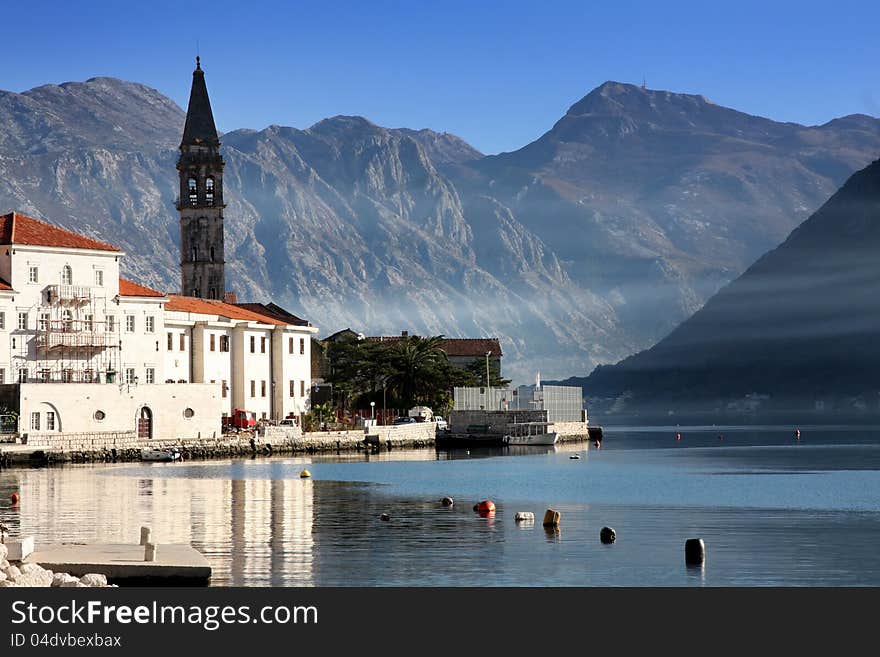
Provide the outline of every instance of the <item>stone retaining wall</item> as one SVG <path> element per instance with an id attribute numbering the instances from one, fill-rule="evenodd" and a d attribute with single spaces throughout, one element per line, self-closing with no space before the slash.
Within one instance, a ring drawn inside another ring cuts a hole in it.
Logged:
<path id="1" fill-rule="evenodd" d="M 588 439 L 588 424 L 584 422 L 554 422 L 553 428 L 557 433 L 561 441 L 569 440 Z"/>

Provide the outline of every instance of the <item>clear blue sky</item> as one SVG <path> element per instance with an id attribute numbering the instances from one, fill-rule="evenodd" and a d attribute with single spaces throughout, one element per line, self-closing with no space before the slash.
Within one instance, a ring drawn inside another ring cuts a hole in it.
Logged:
<path id="1" fill-rule="evenodd" d="M 276 124 L 305 128 L 324 117 L 356 113 L 387 127 L 429 128 L 456 133 L 487 154 L 519 148 L 549 129 L 571 104 L 607 79 L 648 85 L 652 88 L 703 94 L 716 103 L 779 120 L 815 124 L 853 112 L 880 116 L 880 3 L 876 0 L 820 2 L 731 1 L 643 2 L 440 0 L 393 2 L 379 0 L 304 2 L 261 1 L 147 2 L 0 0 L 0 89 L 22 91 L 42 84 L 111 76 L 148 84 L 185 106 L 198 41 L 218 126 L 223 131 Z"/>

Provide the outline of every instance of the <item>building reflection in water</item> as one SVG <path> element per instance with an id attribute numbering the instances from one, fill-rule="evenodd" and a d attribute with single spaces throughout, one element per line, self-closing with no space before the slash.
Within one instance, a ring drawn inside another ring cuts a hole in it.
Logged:
<path id="1" fill-rule="evenodd" d="M 156 543 L 187 543 L 202 552 L 213 566 L 212 585 L 313 586 L 313 482 L 292 477 L 288 463 L 285 471 L 272 472 L 273 479 L 247 479 L 247 466 L 227 462 L 221 467 L 226 476 L 220 476 L 216 461 L 205 466 L 186 464 L 147 466 L 69 466 L 57 468 L 17 469 L 0 472 L 0 490 L 9 491 L 0 502 L 0 519 L 12 528 L 12 535 L 33 535 L 39 543 L 138 543 L 141 526 L 150 526 Z M 20 493 L 20 504 L 12 509 L 8 498 L 13 490 Z M 159 476 L 149 476 L 152 468 L 164 468 Z"/>

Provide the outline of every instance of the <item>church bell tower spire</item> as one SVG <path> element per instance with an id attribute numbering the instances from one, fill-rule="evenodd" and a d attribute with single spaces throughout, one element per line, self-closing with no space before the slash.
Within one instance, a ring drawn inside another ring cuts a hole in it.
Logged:
<path id="1" fill-rule="evenodd" d="M 220 143 L 214 121 L 202 68 L 197 56 L 177 168 L 179 173 L 179 198 L 178 205 L 181 233 L 181 295 L 222 300 L 225 293 L 223 208 L 223 174 L 224 162 L 220 154 Z"/>

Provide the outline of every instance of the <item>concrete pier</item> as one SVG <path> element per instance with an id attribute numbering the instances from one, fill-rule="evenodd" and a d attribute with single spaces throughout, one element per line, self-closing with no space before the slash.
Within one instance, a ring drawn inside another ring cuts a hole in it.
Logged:
<path id="1" fill-rule="evenodd" d="M 211 577 L 212 569 L 206 558 L 194 548 L 184 544 L 162 544 L 155 549 L 155 561 L 145 561 L 145 546 L 136 544 L 61 544 L 41 546 L 25 559 L 23 563 L 35 563 L 55 572 L 64 572 L 76 576 L 94 573 L 105 575 L 109 583 L 124 585 L 160 586 L 205 585 Z"/>

